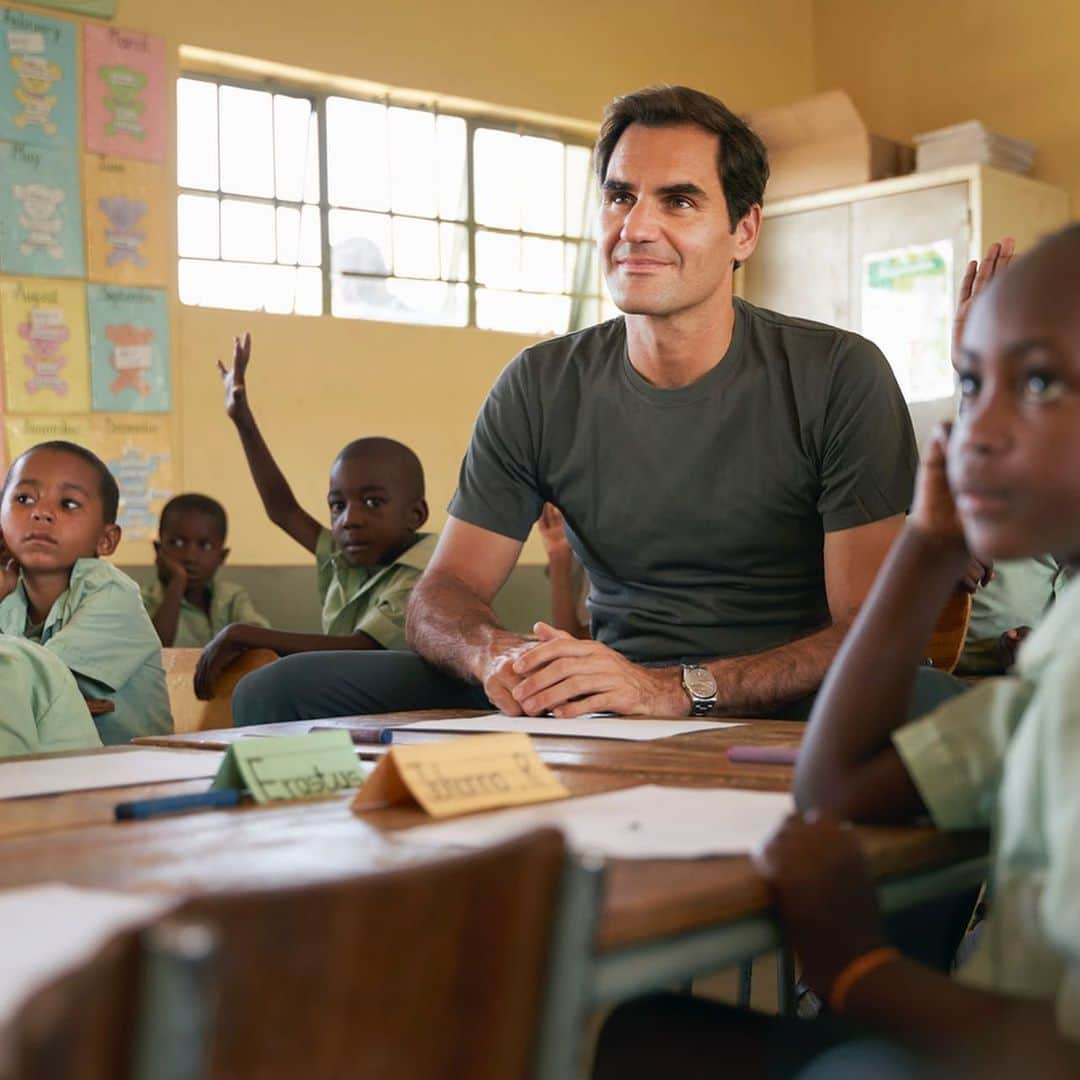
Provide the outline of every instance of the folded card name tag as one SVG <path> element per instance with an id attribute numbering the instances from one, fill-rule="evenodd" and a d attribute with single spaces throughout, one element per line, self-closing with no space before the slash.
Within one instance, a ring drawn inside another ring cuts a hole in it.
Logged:
<path id="1" fill-rule="evenodd" d="M 352 803 L 354 811 L 414 801 L 433 817 L 448 817 L 488 809 L 566 798 L 570 794 L 537 755 L 527 734 L 512 733 L 470 736 L 448 741 L 416 745 L 395 745 L 381 760 Z"/>
<path id="2" fill-rule="evenodd" d="M 256 802 L 262 803 L 324 797 L 361 785 L 369 770 L 358 761 L 349 732 L 342 730 L 294 736 L 281 736 L 235 741 L 230 745 L 210 789 L 247 788 Z"/>

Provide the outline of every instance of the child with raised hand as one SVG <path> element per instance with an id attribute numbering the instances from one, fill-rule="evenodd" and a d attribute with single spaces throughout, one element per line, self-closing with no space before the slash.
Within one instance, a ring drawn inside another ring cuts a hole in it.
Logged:
<path id="1" fill-rule="evenodd" d="M 71 442 L 55 441 L 37 445 L 19 456 L 9 469 L 0 498 L 0 528 L 12 561 L 5 565 L 0 585 L 0 633 L 38 643 L 68 667 L 84 697 L 112 702 L 113 710 L 95 717 L 98 734 L 104 744 L 127 742 L 134 736 L 171 732 L 172 724 L 158 638 L 142 604 L 136 583 L 104 559 L 115 551 L 122 534 L 116 519 L 119 496 L 116 482 L 103 462 L 88 450 Z"/>
<path id="2" fill-rule="evenodd" d="M 218 501 L 198 493 L 185 493 L 173 497 L 162 510 L 159 522 L 159 536 L 155 543 L 157 580 L 142 589 L 142 597 L 163 645 L 169 647 L 202 647 L 229 624 L 238 622 L 268 628 L 269 622 L 256 609 L 246 589 L 219 577 L 218 572 L 228 556 L 226 511 Z"/>
<path id="3" fill-rule="evenodd" d="M 952 435 L 940 434 L 922 463 L 912 514 L 818 694 L 796 770 L 795 800 L 807 816 L 790 818 L 756 859 L 769 882 L 787 937 L 802 960 L 805 979 L 841 1016 L 844 1037 L 867 1033 L 916 1064 L 909 1076 L 1080 1076 L 1080 616 L 1080 583 L 1073 581 L 1021 647 L 1014 676 L 986 681 L 911 724 L 906 709 L 925 646 L 944 600 L 972 555 L 984 562 L 1054 552 L 1066 565 L 1080 562 L 1080 254 L 1080 225 L 1045 240 L 986 290 L 970 313 L 958 364 L 963 404 Z M 856 836 L 838 821 L 908 822 L 927 813 L 941 829 L 990 828 L 993 853 L 990 910 L 978 945 L 955 981 L 902 957 L 884 942 L 874 891 Z M 730 1066 L 733 1030 L 748 1074 L 766 1075 L 766 1040 L 781 1044 L 790 1031 L 784 1021 L 741 1022 L 720 1008 L 675 1011 L 692 1054 L 683 1076 L 712 1075 L 721 1060 Z M 619 1060 L 646 1062 L 665 1032 L 637 1036 L 670 1000 L 632 1005 L 610 1022 L 602 1040 L 598 1077 Z M 839 1034 L 832 1021 L 802 1040 L 804 1065 Z"/>
<path id="4" fill-rule="evenodd" d="M 204 652 L 195 674 L 196 695 L 210 698 L 216 678 L 233 658 L 251 648 L 268 648 L 282 655 L 304 652 L 362 649 L 405 649 L 405 612 L 408 596 L 434 550 L 437 536 L 419 531 L 428 518 L 422 466 L 413 451 L 393 439 L 377 437 L 362 438 L 345 445 L 331 465 L 328 496 L 330 524 L 329 530 L 300 506 L 259 431 L 248 400 L 246 377 L 251 354 L 250 334 L 235 340 L 232 370 L 217 362 L 226 390 L 226 412 L 236 427 L 254 480 L 269 518 L 315 556 L 322 611 L 322 634 L 305 634 L 234 624 L 219 632 Z"/>
<path id="5" fill-rule="evenodd" d="M 548 574 L 552 614 L 552 624 L 556 629 L 563 630 L 578 638 L 590 637 L 588 609 L 586 604 L 588 584 L 582 565 L 571 548 L 565 532 L 565 523 L 561 511 L 551 503 L 546 503 L 536 525 L 548 559 Z"/>

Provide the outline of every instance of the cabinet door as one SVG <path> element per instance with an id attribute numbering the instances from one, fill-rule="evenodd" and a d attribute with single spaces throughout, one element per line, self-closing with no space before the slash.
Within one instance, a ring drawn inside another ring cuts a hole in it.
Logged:
<path id="1" fill-rule="evenodd" d="M 923 446 L 936 423 L 955 414 L 948 341 L 958 287 L 967 263 L 970 244 L 969 186 L 967 181 L 856 202 L 852 206 L 851 286 L 849 300 L 854 328 L 876 342 L 892 364 L 907 395 L 919 445 Z M 871 262 L 885 266 L 891 252 L 895 255 L 908 248 L 930 252 L 932 245 L 951 256 L 951 272 L 944 283 L 930 275 L 907 280 L 908 292 L 897 289 L 894 318 L 890 321 L 879 298 L 873 310 L 863 311 Z M 918 383 L 939 388 L 932 393 L 911 390 Z M 925 288 L 926 303 L 917 302 L 918 289 Z"/>
<path id="2" fill-rule="evenodd" d="M 767 218 L 763 223 L 758 248 L 741 269 L 741 295 L 756 305 L 785 314 L 814 320 L 848 329 L 852 327 L 849 303 L 850 208 L 846 204 Z"/>

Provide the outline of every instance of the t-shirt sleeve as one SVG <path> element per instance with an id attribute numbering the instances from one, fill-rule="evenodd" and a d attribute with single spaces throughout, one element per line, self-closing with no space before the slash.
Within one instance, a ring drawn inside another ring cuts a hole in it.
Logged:
<path id="1" fill-rule="evenodd" d="M 406 650 L 405 617 L 409 597 L 421 571 L 408 567 L 399 567 L 357 622 L 353 632 L 365 632 L 385 650 Z"/>
<path id="2" fill-rule="evenodd" d="M 974 688 L 952 698 L 926 716 L 895 731 L 892 740 L 934 823 L 941 829 L 956 830 L 988 827 L 993 817 L 1004 766 L 1005 753 L 1017 723 L 1032 694 L 1032 684 L 1018 678 L 987 679 Z"/>
<path id="3" fill-rule="evenodd" d="M 856 335 L 846 335 L 836 359 L 825 408 L 821 452 L 821 485 L 818 507 L 826 533 L 863 525 L 908 511 L 912 499 L 918 456 L 909 411 L 886 359 L 873 343 Z"/>
<path id="4" fill-rule="evenodd" d="M 532 401 L 524 356 L 518 356 L 502 373 L 489 393 L 481 409 L 460 471 L 458 488 L 448 510 L 456 518 L 519 541 L 525 541 L 545 502 L 537 474 L 538 453 L 535 418 L 540 403 Z"/>
<path id="5" fill-rule="evenodd" d="M 87 586 L 76 607 L 62 627 L 45 642 L 45 647 L 64 662 L 71 671 L 112 691 L 120 689 L 161 645 L 142 603 L 137 589 L 111 577 Z"/>
<path id="6" fill-rule="evenodd" d="M 246 589 L 239 589 L 234 596 L 230 608 L 230 622 L 269 628 L 271 624 L 256 608 L 249 594 Z"/>

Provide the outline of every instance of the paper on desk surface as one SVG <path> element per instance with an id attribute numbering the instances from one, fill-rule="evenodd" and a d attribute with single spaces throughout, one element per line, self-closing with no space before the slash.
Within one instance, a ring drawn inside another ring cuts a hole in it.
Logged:
<path id="1" fill-rule="evenodd" d="M 16 798 L 47 794 L 210 777 L 217 773 L 223 754 L 198 750 L 141 749 L 114 753 L 99 752 L 35 760 L 12 759 L 0 762 L 0 799 Z"/>
<path id="2" fill-rule="evenodd" d="M 527 830 L 547 826 L 562 830 L 572 850 L 625 859 L 691 858 L 748 853 L 759 846 L 795 807 L 790 794 L 728 789 L 694 789 L 646 785 L 525 808 L 488 812 L 445 823 L 416 827 L 393 834 L 396 841 L 415 844 L 475 847 L 497 842 Z"/>
<path id="3" fill-rule="evenodd" d="M 90 957 L 110 936 L 128 926 L 152 920 L 176 903 L 175 898 L 84 889 L 56 883 L 0 891 L 0 1002 L 0 1023 L 9 1021 L 21 1002 L 46 983 Z"/>
<path id="4" fill-rule="evenodd" d="M 591 715 L 574 719 L 562 719 L 554 717 L 513 717 L 500 714 L 482 716 L 428 720 L 408 724 L 403 730 L 423 730 L 453 732 L 522 732 L 532 735 L 565 736 L 638 741 L 654 740 L 677 735 L 741 726 L 737 723 L 702 720 L 673 720 L 617 717 L 606 715 Z"/>

